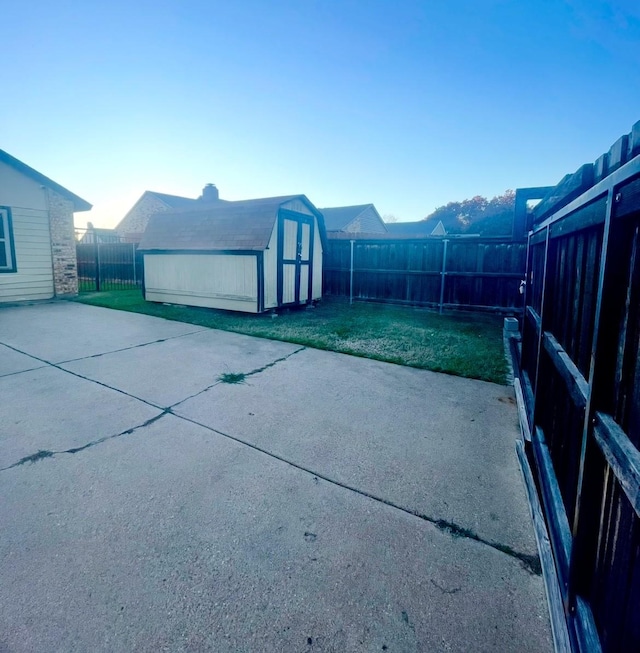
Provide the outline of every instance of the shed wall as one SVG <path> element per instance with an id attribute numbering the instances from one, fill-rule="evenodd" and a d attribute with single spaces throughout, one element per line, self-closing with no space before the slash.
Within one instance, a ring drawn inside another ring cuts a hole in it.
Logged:
<path id="1" fill-rule="evenodd" d="M 256 313 L 258 309 L 257 274 L 257 258 L 250 255 L 203 254 L 144 254 L 146 300 L 153 301 Z"/>
<path id="2" fill-rule="evenodd" d="M 322 240 L 319 231 L 319 227 L 317 219 L 315 220 L 314 239 L 314 248 L 312 290 L 312 299 L 321 299 L 322 295 L 323 258 Z"/>
<path id="3" fill-rule="evenodd" d="M 5 164 L 0 163 L 0 206 L 7 206 L 11 208 L 17 272 L 0 273 L 0 302 L 10 302 L 51 298 L 54 294 L 52 256 L 49 220 L 45 191 L 39 184 Z"/>
<path id="4" fill-rule="evenodd" d="M 311 216 L 313 213 L 305 203 L 299 199 L 294 199 L 282 204 L 281 208 L 287 210 L 298 213 Z"/>
<path id="5" fill-rule="evenodd" d="M 277 245 L 277 222 L 276 222 L 269 241 L 268 247 L 264 252 L 264 308 L 267 309 L 277 307 L 277 262 L 278 258 Z"/>

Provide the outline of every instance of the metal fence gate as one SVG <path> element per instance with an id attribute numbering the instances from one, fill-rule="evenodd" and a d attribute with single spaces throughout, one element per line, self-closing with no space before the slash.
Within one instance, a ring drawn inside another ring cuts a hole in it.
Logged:
<path id="1" fill-rule="evenodd" d="M 94 291 L 119 290 L 141 287 L 143 282 L 143 263 L 142 256 L 137 252 L 138 243 L 122 242 L 115 236 L 111 235 L 107 238 L 101 236 L 99 231 L 76 229 L 76 248 L 79 292 Z"/>
<path id="2" fill-rule="evenodd" d="M 564 622 L 554 633 L 558 649 L 613 652 L 640 651 L 640 411 L 640 155 L 634 155 L 629 142 L 623 142 L 630 159 L 534 227 L 529 239 L 526 294 L 519 376 L 517 384 L 528 469 L 532 469 L 546 523 L 553 556 L 545 577 L 556 583 L 549 594 L 556 627 Z"/>

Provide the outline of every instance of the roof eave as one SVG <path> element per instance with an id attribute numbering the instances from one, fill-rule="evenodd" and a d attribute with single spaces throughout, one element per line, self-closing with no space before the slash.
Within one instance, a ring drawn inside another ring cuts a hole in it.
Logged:
<path id="1" fill-rule="evenodd" d="M 35 181 L 52 190 L 73 203 L 74 212 L 81 212 L 90 210 L 93 205 L 62 186 L 3 150 L 0 150 L 0 161 L 12 167 Z"/>

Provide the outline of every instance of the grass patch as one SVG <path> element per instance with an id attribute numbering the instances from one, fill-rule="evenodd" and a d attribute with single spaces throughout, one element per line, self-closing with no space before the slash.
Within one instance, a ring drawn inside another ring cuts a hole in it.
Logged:
<path id="1" fill-rule="evenodd" d="M 506 367 L 502 339 L 502 319 L 493 315 L 462 313 L 440 315 L 432 310 L 392 305 L 358 302 L 351 305 L 343 298 L 326 297 L 314 310 L 293 310 L 276 316 L 246 314 L 211 309 L 152 303 L 144 300 L 138 289 L 81 294 L 76 301 L 92 305 L 145 314 L 202 326 L 295 343 L 320 349 L 335 351 L 429 370 L 500 383 L 505 383 Z"/>
<path id="2" fill-rule="evenodd" d="M 246 375 L 243 373 L 223 373 L 218 377 L 218 381 L 222 383 L 233 384 L 240 384 L 245 382 Z"/>

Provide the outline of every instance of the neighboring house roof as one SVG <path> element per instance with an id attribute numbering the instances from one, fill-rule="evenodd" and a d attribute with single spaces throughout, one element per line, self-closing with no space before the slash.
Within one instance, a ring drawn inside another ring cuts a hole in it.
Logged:
<path id="1" fill-rule="evenodd" d="M 440 233 L 439 234 L 438 225 L 434 226 L 432 222 L 421 220 L 423 221 L 391 223 L 387 224 L 387 229 L 391 234 L 404 235 L 426 236 L 429 235 L 445 235 Z"/>
<path id="2" fill-rule="evenodd" d="M 177 209 L 187 208 L 193 205 L 193 204 L 199 200 L 152 191 L 145 191 L 145 195 L 152 195 L 164 203 L 170 208 Z"/>
<path id="3" fill-rule="evenodd" d="M 316 216 L 322 226 L 322 217 L 304 194 L 278 197 L 238 201 L 215 202 L 193 210 L 157 213 L 151 217 L 139 246 L 140 250 L 150 251 L 157 250 L 244 251 L 259 251 L 267 248 L 280 207 L 284 204 L 296 199 L 303 201 Z"/>
<path id="4" fill-rule="evenodd" d="M 114 229 L 102 228 L 96 228 L 90 225 L 80 239 L 80 244 L 111 243 L 117 243 L 122 241 L 119 235 Z"/>
<path id="5" fill-rule="evenodd" d="M 379 215 L 373 204 L 367 204 L 363 205 L 358 205 L 342 207 L 331 207 L 318 209 L 323 214 L 327 231 L 349 231 L 349 226 L 353 223 L 363 214 L 369 210 L 373 211 L 384 231 L 386 231 L 386 226 Z"/>
<path id="6" fill-rule="evenodd" d="M 6 152 L 0 149 L 0 161 L 6 164 L 42 185 L 54 191 L 63 197 L 73 202 L 74 212 L 87 211 L 91 209 L 92 205 L 78 196 L 52 180 Z"/>

